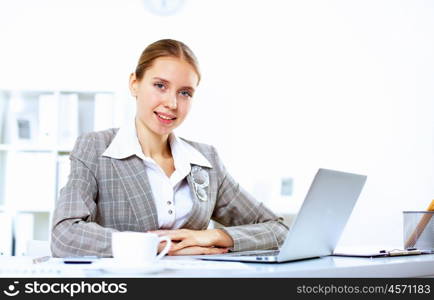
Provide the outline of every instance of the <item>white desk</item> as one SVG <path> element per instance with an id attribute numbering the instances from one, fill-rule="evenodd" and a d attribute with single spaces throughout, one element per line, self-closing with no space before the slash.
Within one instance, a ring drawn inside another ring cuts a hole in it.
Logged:
<path id="1" fill-rule="evenodd" d="M 189 277 L 197 278 L 212 277 L 220 278 L 245 277 L 251 278 L 282 277 L 322 277 L 326 278 L 337 277 L 417 277 L 434 276 L 434 254 L 432 255 L 421 255 L 396 257 L 366 258 L 340 257 L 328 257 L 278 264 L 263 264 L 257 263 L 241 264 L 229 262 L 211 262 L 195 260 L 184 257 L 166 257 L 163 261 L 166 268 L 156 273 L 144 274 L 134 272 L 128 273 L 107 273 L 93 265 L 64 265 L 59 258 L 38 264 L 32 264 L 30 259 L 11 257 L 0 257 L 0 277 L 148 277 L 163 278 L 168 277 L 172 278 Z M 187 262 L 192 260 L 190 267 Z M 110 258 L 104 260 L 110 263 Z"/>

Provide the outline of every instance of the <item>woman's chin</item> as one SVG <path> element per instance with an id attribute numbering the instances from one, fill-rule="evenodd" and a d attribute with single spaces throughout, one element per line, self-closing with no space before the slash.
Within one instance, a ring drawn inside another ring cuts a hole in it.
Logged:
<path id="1" fill-rule="evenodd" d="M 163 128 L 159 127 L 160 128 L 154 128 L 153 132 L 157 135 L 164 136 L 171 134 L 175 128 L 176 127 L 172 127 L 168 128 L 167 127 Z"/>

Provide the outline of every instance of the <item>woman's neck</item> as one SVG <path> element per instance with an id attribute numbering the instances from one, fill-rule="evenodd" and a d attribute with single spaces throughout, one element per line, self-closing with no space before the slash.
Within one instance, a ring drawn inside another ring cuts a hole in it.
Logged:
<path id="1" fill-rule="evenodd" d="M 135 125 L 138 139 L 141 146 L 142 151 L 144 155 L 152 158 L 156 158 L 171 157 L 171 152 L 168 140 L 169 135 L 163 135 L 165 136 L 158 135 L 149 130 L 149 129 L 136 118 L 135 121 Z"/>

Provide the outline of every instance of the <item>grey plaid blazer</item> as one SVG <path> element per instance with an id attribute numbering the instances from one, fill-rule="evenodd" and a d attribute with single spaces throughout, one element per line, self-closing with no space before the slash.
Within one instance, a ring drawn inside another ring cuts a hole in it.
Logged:
<path id="1" fill-rule="evenodd" d="M 114 159 L 102 155 L 116 134 L 118 129 L 110 129 L 104 131 L 88 133 L 78 138 L 70 155 L 71 169 L 67 184 L 62 188 L 54 211 L 52 223 L 51 246 L 52 254 L 57 257 L 91 255 L 106 257 L 112 256 L 111 243 L 111 234 L 115 231 L 135 231 L 142 232 L 158 229 L 158 220 L 152 192 L 147 176 L 145 166 L 141 159 L 135 156 L 131 156 L 125 159 Z M 192 211 L 183 228 L 203 230 L 207 228 L 211 219 L 219 222 L 234 241 L 233 251 L 277 248 L 282 244 L 288 229 L 282 220 L 256 200 L 240 187 L 228 173 L 222 163 L 214 147 L 208 145 L 186 141 L 203 154 L 214 168 L 203 167 L 209 174 L 209 185 L 206 190 L 208 201 L 200 201 L 194 193 Z M 190 173 L 186 178 L 192 191 L 194 191 Z"/>

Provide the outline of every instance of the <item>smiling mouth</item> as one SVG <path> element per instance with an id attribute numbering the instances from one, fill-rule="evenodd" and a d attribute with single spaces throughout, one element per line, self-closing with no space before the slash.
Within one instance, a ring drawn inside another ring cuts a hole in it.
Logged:
<path id="1" fill-rule="evenodd" d="M 175 120 L 177 118 L 175 117 L 171 117 L 167 115 L 156 112 L 154 112 L 159 119 L 160 120 L 164 122 L 164 123 L 168 123 Z"/>

